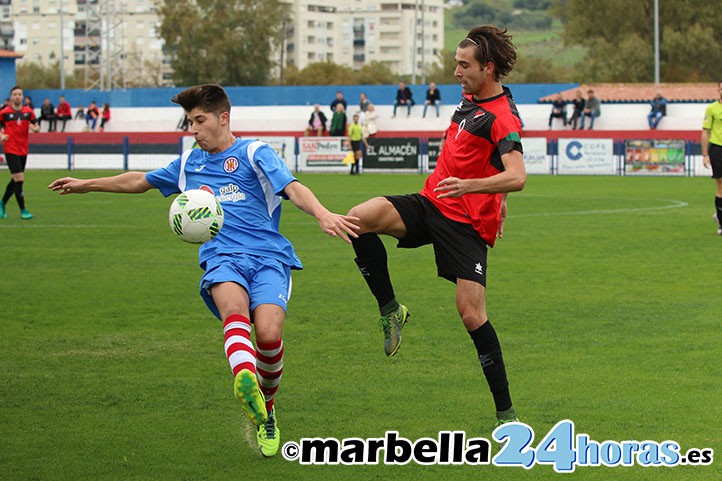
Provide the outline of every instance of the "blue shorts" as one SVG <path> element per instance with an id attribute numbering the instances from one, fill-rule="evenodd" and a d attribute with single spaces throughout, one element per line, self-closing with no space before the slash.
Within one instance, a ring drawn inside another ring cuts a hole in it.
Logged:
<path id="1" fill-rule="evenodd" d="M 274 304 L 280 306 L 285 312 L 291 295 L 292 284 L 290 271 L 290 267 L 274 259 L 244 254 L 222 255 L 214 257 L 207 262 L 205 272 L 200 281 L 200 294 L 208 307 L 214 315 L 220 319 L 220 315 L 210 292 L 211 285 L 225 282 L 235 282 L 244 288 L 249 295 L 251 314 L 260 304 Z"/>

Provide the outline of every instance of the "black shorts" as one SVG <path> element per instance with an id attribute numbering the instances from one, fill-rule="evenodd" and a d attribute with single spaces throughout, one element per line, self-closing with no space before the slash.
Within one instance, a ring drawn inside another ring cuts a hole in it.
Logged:
<path id="1" fill-rule="evenodd" d="M 455 283 L 459 278 L 474 281 L 486 287 L 487 253 L 487 245 L 470 224 L 453 221 L 444 216 L 431 201 L 419 194 L 410 194 L 406 195 L 386 197 L 396 209 L 405 225 L 407 232 L 405 238 L 399 239 L 398 248 L 414 248 L 424 245 L 433 244 L 438 276 Z"/>
<path id="2" fill-rule="evenodd" d="M 11 173 L 15 174 L 24 172 L 26 165 L 27 159 L 27 155 L 20 155 L 5 153 L 5 159 Z"/>
<path id="3" fill-rule="evenodd" d="M 361 146 L 361 142 L 363 142 L 359 140 L 357 141 L 353 141 L 353 140 L 350 142 L 352 151 L 358 151 L 362 150 Z"/>
<path id="4" fill-rule="evenodd" d="M 710 143 L 708 148 L 708 152 L 710 159 L 712 171 L 712 178 L 718 179 L 722 177 L 722 146 Z"/>

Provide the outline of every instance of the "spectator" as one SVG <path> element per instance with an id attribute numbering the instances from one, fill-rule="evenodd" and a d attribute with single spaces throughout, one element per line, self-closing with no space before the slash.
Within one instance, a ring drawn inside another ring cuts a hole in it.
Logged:
<path id="1" fill-rule="evenodd" d="M 40 109 L 39 124 L 39 128 L 41 127 L 43 119 L 44 120 L 48 121 L 48 132 L 54 132 L 56 129 L 57 118 L 54 105 L 50 102 L 49 98 L 45 98 L 43 104 Z"/>
<path id="2" fill-rule="evenodd" d="M 377 131 L 377 124 L 378 114 L 375 110 L 375 106 L 373 104 L 369 104 L 368 109 L 364 116 L 362 123 L 363 139 L 365 147 L 368 148 L 368 144 L 367 139 L 376 135 Z"/>
<path id="3" fill-rule="evenodd" d="M 601 111 L 600 108 L 600 100 L 594 96 L 593 90 L 588 90 L 588 97 L 585 102 L 585 105 L 581 121 L 581 129 L 584 129 L 586 116 L 590 118 L 589 130 L 593 129 L 595 119 L 600 116 Z"/>
<path id="4" fill-rule="evenodd" d="M 32 102 L 32 98 L 29 96 L 28 96 L 24 98 L 24 105 L 28 107 L 29 109 L 34 110 L 34 106 Z"/>
<path id="5" fill-rule="evenodd" d="M 85 114 L 85 118 L 86 124 L 85 131 L 95 131 L 96 126 L 99 115 L 99 111 L 95 100 L 93 100 L 90 105 L 89 105 Z"/>
<path id="6" fill-rule="evenodd" d="M 324 113 L 320 109 L 319 104 L 315 104 L 314 109 L 311 115 L 307 126 L 305 130 L 305 136 L 310 136 L 313 131 L 318 136 L 323 136 L 326 129 L 326 125 L 327 119 Z"/>
<path id="7" fill-rule="evenodd" d="M 85 120 L 85 111 L 83 106 L 79 104 L 77 107 L 75 117 L 74 115 L 74 120 Z"/>
<path id="8" fill-rule="evenodd" d="M 662 94 L 659 90 L 655 97 L 650 101 L 651 110 L 647 116 L 650 129 L 656 130 L 663 116 L 666 116 L 666 109 L 668 101 Z"/>
<path id="9" fill-rule="evenodd" d="M 62 121 L 61 132 L 65 132 L 66 122 L 72 118 L 72 113 L 70 104 L 66 101 L 64 96 L 60 96 L 59 99 L 60 100 L 57 107 L 57 119 Z"/>
<path id="10" fill-rule="evenodd" d="M 346 134 L 347 118 L 343 104 L 339 102 L 336 105 L 336 109 L 332 117 L 330 128 L 330 136 L 345 136 Z"/>
<path id="11" fill-rule="evenodd" d="M 556 98 L 552 103 L 552 110 L 549 119 L 548 126 L 551 130 L 553 118 L 560 118 L 563 120 L 563 124 L 566 128 L 567 123 L 566 112 L 566 103 L 563 99 L 562 94 L 557 94 Z"/>
<path id="12" fill-rule="evenodd" d="M 102 108 L 101 117 L 101 122 L 99 130 L 100 132 L 104 132 L 105 126 L 109 121 L 111 117 L 111 113 L 110 111 L 109 104 L 108 103 L 104 103 Z"/>
<path id="13" fill-rule="evenodd" d="M 426 93 L 426 98 L 422 117 L 426 116 L 428 106 L 433 105 L 436 110 L 437 117 L 439 117 L 439 108 L 441 101 L 440 91 L 436 88 L 436 84 L 432 81 L 429 85 L 429 88 Z"/>
<path id="14" fill-rule="evenodd" d="M 367 112 L 370 102 L 368 99 L 366 94 L 362 92 L 360 95 L 359 110 L 362 114 L 363 113 Z"/>
<path id="15" fill-rule="evenodd" d="M 407 110 L 407 117 L 410 117 L 411 108 L 414 104 L 413 97 L 412 93 L 409 87 L 406 86 L 404 82 L 399 82 L 399 88 L 397 91 L 395 105 L 394 103 L 393 117 L 396 117 L 396 113 L 397 107 L 402 106 L 406 106 Z"/>
<path id="16" fill-rule="evenodd" d="M 582 115 L 585 105 L 585 101 L 580 90 L 576 90 L 575 98 L 572 100 L 573 110 L 572 115 L 569 121 L 573 129 L 577 130 L 577 123 L 580 119 Z"/>
<path id="17" fill-rule="evenodd" d="M 346 111 L 348 107 L 347 101 L 343 98 L 343 94 L 341 91 L 337 91 L 336 95 L 336 99 L 330 104 L 330 108 L 333 114 L 337 111 L 337 106 L 339 103 L 343 105 L 343 110 Z"/>
<path id="18" fill-rule="evenodd" d="M 359 123 L 359 115 L 355 114 L 353 117 L 353 121 L 348 129 L 348 134 L 349 140 L 354 156 L 354 161 L 351 165 L 350 170 L 350 175 L 359 175 L 359 166 L 362 155 L 363 130 Z"/>

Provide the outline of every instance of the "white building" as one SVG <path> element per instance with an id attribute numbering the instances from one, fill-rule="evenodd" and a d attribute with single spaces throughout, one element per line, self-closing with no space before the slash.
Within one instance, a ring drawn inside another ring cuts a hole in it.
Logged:
<path id="1" fill-rule="evenodd" d="M 416 62 L 416 72 L 420 72 L 424 66 L 438 61 L 438 54 L 444 47 L 444 0 L 373 1 L 369 0 L 285 0 L 292 8 L 293 25 L 288 31 L 286 47 L 285 63 L 294 65 L 301 69 L 314 62 L 327 61 L 357 69 L 373 61 L 385 63 L 393 71 L 399 74 L 413 74 Z"/>
<path id="2" fill-rule="evenodd" d="M 0 0 L 0 47 L 25 54 L 17 63 L 31 62 L 49 66 L 61 58 L 62 47 L 65 73 L 85 73 L 87 82 L 99 82 L 112 88 L 139 85 L 170 85 L 172 75 L 168 60 L 163 51 L 163 41 L 156 35 L 159 19 L 156 13 L 156 0 Z M 436 62 L 444 42 L 443 0 L 374 1 L 370 0 L 281 0 L 290 5 L 291 17 L 286 27 L 287 39 L 273 55 L 274 61 L 304 69 L 309 63 L 327 61 L 357 69 L 373 61 L 382 62 L 397 74 L 408 75 L 422 72 L 424 66 Z M 123 78 L 123 85 L 106 84 L 109 78 Z"/>

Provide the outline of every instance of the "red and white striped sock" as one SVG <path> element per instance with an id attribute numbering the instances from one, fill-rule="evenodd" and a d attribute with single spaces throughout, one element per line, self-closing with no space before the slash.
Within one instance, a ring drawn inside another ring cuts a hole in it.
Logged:
<path id="1" fill-rule="evenodd" d="M 239 314 L 233 314 L 226 319 L 223 326 L 225 343 L 225 352 L 234 376 L 235 377 L 242 369 L 247 369 L 256 374 L 256 353 L 250 336 L 251 332 L 251 324 L 248 318 Z"/>
<path id="2" fill-rule="evenodd" d="M 270 413 L 273 408 L 274 402 L 274 396 L 278 389 L 282 377 L 284 348 L 282 338 L 277 341 L 269 343 L 257 343 L 258 350 L 256 355 L 257 373 L 261 389 L 265 396 L 267 411 Z"/>

